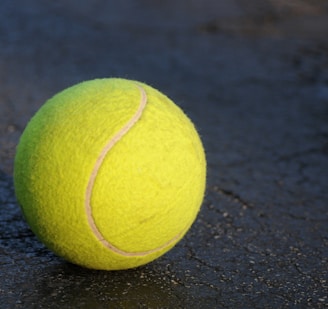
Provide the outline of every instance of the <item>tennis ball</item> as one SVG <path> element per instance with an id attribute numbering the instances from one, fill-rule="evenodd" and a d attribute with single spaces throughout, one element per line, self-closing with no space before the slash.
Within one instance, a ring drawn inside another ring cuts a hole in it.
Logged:
<path id="1" fill-rule="evenodd" d="M 59 93 L 47 101 L 29 122 L 21 137 L 17 150 L 14 167 L 14 180 L 16 195 L 25 218 L 36 236 L 53 252 L 71 262 L 91 269 L 115 270 L 131 268 L 145 264 L 157 258 L 172 248 L 186 233 L 195 219 L 202 202 L 205 188 L 206 168 L 205 156 L 201 141 L 192 123 L 178 106 L 164 95 L 144 83 L 116 78 L 108 78 L 82 82 Z"/>

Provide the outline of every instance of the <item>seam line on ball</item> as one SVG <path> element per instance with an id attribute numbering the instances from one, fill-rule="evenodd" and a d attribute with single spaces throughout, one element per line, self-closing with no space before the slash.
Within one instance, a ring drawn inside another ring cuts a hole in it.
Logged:
<path id="1" fill-rule="evenodd" d="M 107 248 L 118 254 L 126 256 L 142 256 L 150 254 L 160 250 L 166 247 L 177 240 L 181 235 L 183 231 L 178 234 L 172 239 L 163 245 L 159 247 L 147 251 L 137 252 L 130 252 L 119 249 L 108 241 L 107 241 L 98 228 L 95 222 L 92 212 L 91 200 L 92 192 L 98 172 L 105 158 L 108 153 L 115 145 L 136 123 L 140 119 L 145 108 L 148 100 L 147 95 L 145 91 L 140 85 L 136 84 L 140 92 L 141 96 L 139 106 L 137 110 L 130 120 L 122 127 L 106 145 L 103 149 L 97 160 L 90 176 L 86 191 L 85 198 L 85 208 L 88 221 L 90 227 L 93 233 L 100 242 Z"/>

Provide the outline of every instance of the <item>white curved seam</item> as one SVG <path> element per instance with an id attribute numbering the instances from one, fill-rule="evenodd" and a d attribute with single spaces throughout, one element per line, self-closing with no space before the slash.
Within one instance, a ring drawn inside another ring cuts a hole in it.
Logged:
<path id="1" fill-rule="evenodd" d="M 128 252 L 120 249 L 116 247 L 112 244 L 106 240 L 96 225 L 95 220 L 92 213 L 91 200 L 92 193 L 96 178 L 99 170 L 105 158 L 108 153 L 121 138 L 132 128 L 141 117 L 144 110 L 147 104 L 147 95 L 144 89 L 140 85 L 136 84 L 140 91 L 141 97 L 140 101 L 139 106 L 136 112 L 133 116 L 126 124 L 106 145 L 103 149 L 98 158 L 91 174 L 89 180 L 86 191 L 85 198 L 85 208 L 88 221 L 90 227 L 93 233 L 100 242 L 107 248 L 121 255 L 128 256 L 142 256 L 153 253 L 162 249 L 166 247 L 177 240 L 181 235 L 183 231 L 179 233 L 173 238 L 164 244 L 159 247 L 147 251 L 139 252 Z"/>

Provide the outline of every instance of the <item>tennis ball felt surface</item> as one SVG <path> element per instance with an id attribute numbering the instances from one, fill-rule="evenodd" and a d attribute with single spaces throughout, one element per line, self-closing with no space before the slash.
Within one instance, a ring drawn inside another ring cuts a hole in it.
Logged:
<path id="1" fill-rule="evenodd" d="M 148 263 L 171 249 L 186 233 L 195 219 L 202 202 L 205 188 L 206 166 L 204 151 L 199 137 L 193 125 L 186 115 L 167 97 L 148 85 L 139 82 L 114 78 L 86 81 L 66 89 L 48 100 L 29 122 L 21 137 L 15 158 L 14 177 L 16 195 L 26 219 L 33 231 L 44 244 L 58 255 L 75 264 L 94 269 L 114 270 L 132 268 Z"/>

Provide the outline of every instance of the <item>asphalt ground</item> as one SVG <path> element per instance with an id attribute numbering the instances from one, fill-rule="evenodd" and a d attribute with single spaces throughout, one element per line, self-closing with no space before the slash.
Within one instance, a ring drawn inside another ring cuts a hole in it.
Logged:
<path id="1" fill-rule="evenodd" d="M 328 1 L 233 0 L 165 1 L 128 0 L 124 1 L 86 0 L 82 1 L 2 0 L 0 4 L 0 292 L 0 308 L 328 308 L 328 15 Z M 121 77 L 143 81 L 161 90 L 177 103 L 193 120 L 204 142 L 208 165 L 207 189 L 205 199 L 198 217 L 188 234 L 173 250 L 150 264 L 133 270 L 111 272 L 88 270 L 68 263 L 47 250 L 34 236 L 25 222 L 15 197 L 12 178 L 15 149 L 22 131 L 31 117 L 46 100 L 60 90 L 81 81 L 100 77 Z"/>

